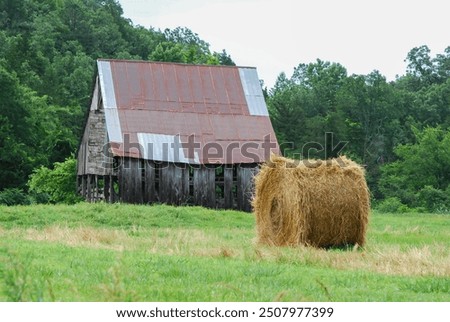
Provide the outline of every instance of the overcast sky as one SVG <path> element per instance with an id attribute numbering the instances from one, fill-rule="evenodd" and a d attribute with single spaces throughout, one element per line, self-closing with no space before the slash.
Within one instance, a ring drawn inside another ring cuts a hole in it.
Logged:
<path id="1" fill-rule="evenodd" d="M 259 76 L 269 88 L 273 86 L 277 76 L 283 71 L 290 77 L 294 67 L 301 63 L 313 62 L 317 59 L 341 63 L 347 70 L 349 74 L 367 74 L 374 70 L 378 70 L 390 80 L 394 80 L 396 76 L 405 74 L 406 66 L 404 60 L 408 52 L 414 47 L 427 44 L 432 52 L 432 56 L 438 53 L 443 53 L 445 48 L 450 45 L 450 1 L 446 0 L 303 0 L 118 0 L 124 11 L 124 16 L 131 19 L 135 25 L 165 29 L 179 26 L 188 27 L 211 45 L 211 50 L 220 51 L 225 48 L 237 65 L 257 67 Z"/>

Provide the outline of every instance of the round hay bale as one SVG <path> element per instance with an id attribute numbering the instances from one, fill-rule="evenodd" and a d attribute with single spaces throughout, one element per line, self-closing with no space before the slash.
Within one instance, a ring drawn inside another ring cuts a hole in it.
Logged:
<path id="1" fill-rule="evenodd" d="M 366 182 L 364 169 L 354 162 L 344 156 L 324 161 L 320 160 L 310 160 L 296 161 L 278 156 L 272 155 L 270 161 L 263 165 L 255 179 L 255 194 L 252 204 L 256 219 L 258 242 L 265 244 L 279 246 L 293 246 L 301 244 L 319 247 L 327 247 L 364 244 L 370 207 L 369 193 Z"/>

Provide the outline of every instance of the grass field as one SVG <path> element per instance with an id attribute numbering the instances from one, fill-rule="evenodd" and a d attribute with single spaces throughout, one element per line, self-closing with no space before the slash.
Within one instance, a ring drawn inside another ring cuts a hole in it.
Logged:
<path id="1" fill-rule="evenodd" d="M 279 248 L 256 245 L 254 217 L 250 214 L 232 211 L 215 211 L 198 207 L 142 206 L 114 204 L 88 204 L 82 203 L 72 206 L 48 205 L 0 207 L 0 301 L 450 301 L 450 215 L 410 214 L 393 215 L 374 212 L 371 216 L 367 244 L 363 250 L 326 250 L 303 247 L 293 248 Z"/>

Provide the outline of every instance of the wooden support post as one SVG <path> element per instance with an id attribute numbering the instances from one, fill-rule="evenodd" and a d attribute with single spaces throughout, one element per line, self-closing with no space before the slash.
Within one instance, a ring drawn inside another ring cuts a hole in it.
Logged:
<path id="1" fill-rule="evenodd" d="M 90 174 L 88 174 L 87 177 L 87 183 L 86 181 L 87 187 L 87 198 L 86 198 L 88 202 L 92 202 L 92 186 L 91 179 L 92 179 Z"/>
<path id="2" fill-rule="evenodd" d="M 129 182 L 131 174 L 130 163 L 130 158 L 126 158 L 124 157 L 120 166 L 119 171 L 119 201 L 127 203 L 131 202 L 130 199 L 130 186 Z"/>
<path id="3" fill-rule="evenodd" d="M 79 194 L 81 194 L 81 176 L 79 175 L 77 175 L 76 184 L 76 192 Z"/>
<path id="4" fill-rule="evenodd" d="M 105 175 L 104 178 L 104 185 L 103 189 L 104 201 L 107 202 L 111 202 L 110 199 L 110 187 L 112 183 L 111 180 L 111 176 L 109 175 Z"/>
<path id="5" fill-rule="evenodd" d="M 190 191 L 189 172 L 189 164 L 181 164 L 180 166 L 182 171 L 181 176 L 182 186 L 182 190 L 181 195 L 182 193 L 182 198 L 180 204 L 187 204 L 189 203 L 190 195 Z"/>
<path id="6" fill-rule="evenodd" d="M 98 201 L 99 197 L 99 193 L 98 180 L 98 175 L 94 175 L 94 189 L 93 200 L 94 202 Z"/>
<path id="7" fill-rule="evenodd" d="M 123 199 L 122 198 L 122 185 L 123 179 L 122 181 L 123 173 L 123 158 L 119 164 L 117 171 L 118 189 L 118 200 L 120 203 Z"/>
<path id="8" fill-rule="evenodd" d="M 215 174 L 216 174 L 215 170 L 215 166 L 206 166 L 205 171 L 206 169 L 206 183 L 205 187 L 206 193 L 206 201 L 205 205 L 210 208 L 216 208 L 216 190 Z"/>
<path id="9" fill-rule="evenodd" d="M 183 191 L 182 170 L 179 164 L 170 164 L 169 165 L 171 169 L 170 174 L 171 172 L 171 177 L 170 181 L 171 183 L 170 190 L 171 201 L 170 199 L 171 204 L 178 205 L 180 205 L 183 199 Z"/>
<path id="10" fill-rule="evenodd" d="M 224 208 L 228 209 L 232 209 L 233 207 L 233 190 L 232 192 L 233 186 L 233 168 L 232 168 L 225 166 L 224 169 Z"/>
<path id="11" fill-rule="evenodd" d="M 117 181 L 117 177 L 115 176 L 110 175 L 110 202 L 113 203 L 117 200 L 117 195 L 114 187 Z"/>
<path id="12" fill-rule="evenodd" d="M 86 196 L 87 198 L 86 191 L 86 175 L 82 175 L 81 178 L 81 193 L 82 197 L 86 200 L 87 199 Z"/>

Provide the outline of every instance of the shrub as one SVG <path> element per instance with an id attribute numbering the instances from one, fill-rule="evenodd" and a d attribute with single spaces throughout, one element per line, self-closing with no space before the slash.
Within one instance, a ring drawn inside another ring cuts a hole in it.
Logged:
<path id="1" fill-rule="evenodd" d="M 32 192 L 30 195 L 31 202 L 34 204 L 46 204 L 50 203 L 50 195 L 46 193 L 41 193 Z"/>
<path id="2" fill-rule="evenodd" d="M 30 199 L 26 193 L 22 190 L 17 188 L 9 188 L 0 192 L 0 204 L 7 205 L 7 206 L 20 205 L 27 205 L 31 204 Z"/>
<path id="3" fill-rule="evenodd" d="M 376 208 L 378 211 L 386 213 L 403 213 L 407 212 L 412 211 L 407 205 L 403 204 L 399 198 L 397 197 L 390 197 L 380 202 Z"/>
<path id="4" fill-rule="evenodd" d="M 28 183 L 31 192 L 41 196 L 48 195 L 48 201 L 54 203 L 65 203 L 72 204 L 81 200 L 81 196 L 78 195 L 76 191 L 76 161 L 72 156 L 63 162 L 56 162 L 53 169 L 42 167 L 34 170 Z"/>
<path id="5" fill-rule="evenodd" d="M 417 200 L 420 205 L 425 208 L 429 211 L 433 212 L 440 211 L 446 211 L 450 210 L 450 208 L 448 204 L 450 200 L 446 192 L 435 188 L 429 185 L 425 185 L 417 194 Z"/>

